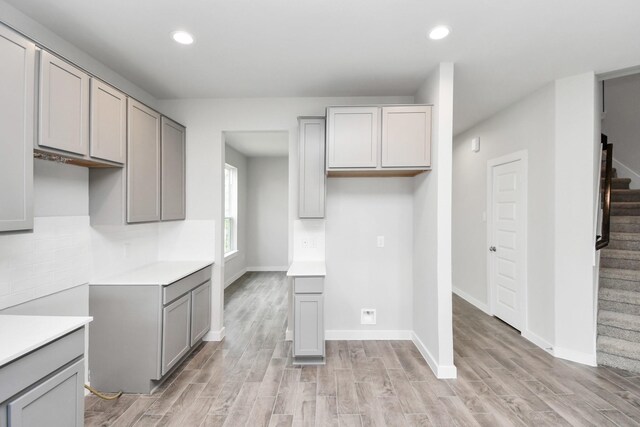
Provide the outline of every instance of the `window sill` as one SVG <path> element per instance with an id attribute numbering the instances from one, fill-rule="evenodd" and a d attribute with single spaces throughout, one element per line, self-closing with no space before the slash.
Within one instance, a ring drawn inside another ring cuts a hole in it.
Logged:
<path id="1" fill-rule="evenodd" d="M 225 253 L 224 258 L 225 261 L 228 261 L 238 256 L 239 255 L 239 251 L 238 250 L 234 250 L 227 253 Z"/>

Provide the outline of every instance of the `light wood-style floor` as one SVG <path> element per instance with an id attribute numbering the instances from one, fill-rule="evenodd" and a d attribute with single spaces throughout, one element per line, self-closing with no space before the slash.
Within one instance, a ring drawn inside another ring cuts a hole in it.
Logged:
<path id="1" fill-rule="evenodd" d="M 458 368 L 458 380 L 437 380 L 412 343 L 407 341 L 327 341 L 327 365 L 318 367 L 295 367 L 291 364 L 290 343 L 284 341 L 287 307 L 286 282 L 283 273 L 249 273 L 225 291 L 225 321 L 227 335 L 223 343 L 207 343 L 201 346 L 156 393 L 150 396 L 126 395 L 114 402 L 102 401 L 92 396 L 86 398 L 86 426 L 93 426 L 321 426 L 407 426 L 454 425 L 458 426 L 563 425 L 627 426 L 640 424 L 640 377 L 618 370 L 585 367 L 555 359 L 523 338 L 513 329 L 454 296 L 454 325 L 455 363 Z"/>

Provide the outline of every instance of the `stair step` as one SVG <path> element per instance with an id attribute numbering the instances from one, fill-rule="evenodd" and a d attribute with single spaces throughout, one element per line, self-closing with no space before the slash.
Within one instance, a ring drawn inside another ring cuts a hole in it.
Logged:
<path id="1" fill-rule="evenodd" d="M 604 287 L 600 288 L 599 297 L 599 301 L 603 302 L 606 301 L 630 305 L 640 306 L 640 292 L 635 291 L 618 289 Z M 620 312 L 625 312 L 629 314 L 636 314 L 627 312 L 629 311 L 617 310 L 612 310 L 608 309 L 606 310 Z"/>
<path id="2" fill-rule="evenodd" d="M 611 232 L 640 233 L 640 216 L 611 216 Z"/>
<path id="3" fill-rule="evenodd" d="M 640 251 L 640 233 L 613 232 L 610 232 L 610 240 L 608 248 L 611 249 L 621 250 Z"/>
<path id="4" fill-rule="evenodd" d="M 631 270 L 640 270 L 640 251 L 618 250 L 609 248 L 602 250 L 600 260 L 600 267 L 608 269 Z"/>
<path id="5" fill-rule="evenodd" d="M 613 202 L 640 202 L 640 190 L 635 189 L 631 190 L 617 189 L 612 191 L 611 195 Z"/>
<path id="6" fill-rule="evenodd" d="M 598 316 L 598 324 L 621 329 L 638 332 L 640 333 L 640 316 L 633 315 L 624 313 L 614 312 L 606 310 L 600 310 Z"/>
<path id="7" fill-rule="evenodd" d="M 615 338 L 632 342 L 640 342 L 640 332 L 638 331 L 602 324 L 598 324 L 597 332 L 599 336 L 605 336 Z"/>
<path id="8" fill-rule="evenodd" d="M 640 372 L 640 363 L 636 360 L 604 353 L 598 352 L 597 357 L 597 361 L 598 365 L 608 366 L 633 372 Z"/>
<path id="9" fill-rule="evenodd" d="M 631 269 L 602 268 L 600 268 L 600 278 L 606 278 L 624 280 L 639 283 L 638 291 L 640 291 L 640 271 Z"/>
<path id="10" fill-rule="evenodd" d="M 636 364 L 640 359 L 640 343 L 628 341 L 616 338 L 605 336 L 599 336 L 597 340 L 597 346 L 598 352 L 624 357 L 630 359 L 636 360 Z"/>
<path id="11" fill-rule="evenodd" d="M 612 178 L 611 183 L 612 185 L 612 189 L 629 189 L 629 186 L 631 182 L 631 179 L 627 178 Z M 604 179 L 601 179 L 602 185 L 604 185 Z"/>
<path id="12" fill-rule="evenodd" d="M 640 202 L 616 202 L 611 202 L 611 215 L 631 216 L 635 216 L 640 215 Z"/>

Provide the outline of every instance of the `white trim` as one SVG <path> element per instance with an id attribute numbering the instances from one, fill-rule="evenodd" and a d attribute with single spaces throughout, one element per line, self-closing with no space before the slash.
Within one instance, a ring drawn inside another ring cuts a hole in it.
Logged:
<path id="1" fill-rule="evenodd" d="M 248 267 L 247 266 L 246 271 L 253 272 L 277 272 L 286 271 L 288 270 L 288 266 L 257 266 L 255 267 Z"/>
<path id="2" fill-rule="evenodd" d="M 622 163 L 614 157 L 613 159 L 613 163 L 618 172 L 623 172 L 618 174 L 618 176 L 624 178 L 631 178 L 631 188 L 640 188 L 640 175 L 632 169 Z"/>
<path id="3" fill-rule="evenodd" d="M 224 261 L 226 262 L 232 259 L 237 257 L 239 255 L 239 251 L 238 249 L 234 249 L 224 255 Z"/>
<path id="4" fill-rule="evenodd" d="M 237 280 L 248 271 L 246 270 L 248 269 L 244 268 L 237 273 L 230 277 L 229 279 L 225 280 L 225 284 L 224 287 L 225 289 L 230 285 Z"/>
<path id="5" fill-rule="evenodd" d="M 626 68 L 603 73 L 597 75 L 597 79 L 600 81 L 608 80 L 616 78 L 628 76 L 634 74 L 640 73 L 640 66 L 634 66 L 632 67 Z"/>
<path id="6" fill-rule="evenodd" d="M 364 329 L 360 330 L 325 330 L 325 340 L 411 340 L 413 332 L 410 330 L 369 330 Z"/>
<path id="7" fill-rule="evenodd" d="M 527 251 L 528 245 L 528 150 L 523 150 L 492 159 L 487 160 L 487 177 L 486 181 L 487 185 L 486 195 L 487 217 L 487 249 L 492 245 L 492 217 L 493 175 L 492 171 L 494 167 L 501 165 L 518 161 L 522 161 L 522 173 L 523 177 L 521 198 L 522 200 L 522 231 L 523 235 L 522 254 L 521 254 L 523 266 L 522 284 L 523 288 L 520 297 L 521 316 L 520 323 L 517 327 L 522 331 L 528 330 L 528 267 L 527 263 L 528 257 Z M 494 304 L 494 287 L 492 279 L 492 266 L 490 253 L 487 250 L 486 260 L 487 266 L 488 310 L 488 314 L 492 315 L 495 313 Z"/>
<path id="8" fill-rule="evenodd" d="M 222 341 L 222 340 L 225 336 L 225 327 L 222 327 L 221 329 L 217 331 L 213 331 L 211 330 L 203 337 L 203 341 Z"/>
<path id="9" fill-rule="evenodd" d="M 521 336 L 547 352 L 555 356 L 553 346 L 552 344 L 543 338 L 529 330 L 526 330 L 521 333 Z"/>
<path id="10" fill-rule="evenodd" d="M 453 365 L 439 365 L 426 347 L 415 333 L 416 332 L 411 332 L 411 339 L 416 346 L 423 357 L 433 372 L 438 379 L 448 379 L 457 378 L 457 368 Z"/>
<path id="11" fill-rule="evenodd" d="M 488 304 L 482 302 L 476 298 L 456 287 L 453 287 L 452 291 L 461 298 L 473 305 L 477 308 L 483 311 L 486 315 L 491 315 Z"/>
<path id="12" fill-rule="evenodd" d="M 553 353 L 555 357 L 567 360 L 586 365 L 596 367 L 597 365 L 597 359 L 595 354 L 585 353 L 563 348 L 556 347 Z"/>

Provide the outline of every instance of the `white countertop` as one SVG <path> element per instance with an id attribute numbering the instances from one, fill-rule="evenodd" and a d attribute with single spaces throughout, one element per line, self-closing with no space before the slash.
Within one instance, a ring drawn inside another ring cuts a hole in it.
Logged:
<path id="1" fill-rule="evenodd" d="M 319 276 L 326 276 L 326 266 L 325 261 L 293 261 L 289 268 L 287 272 L 287 276 L 292 277 Z"/>
<path id="2" fill-rule="evenodd" d="M 34 350 L 47 344 L 52 341 L 89 323 L 93 317 L 48 316 L 0 315 L 0 367 Z"/>
<path id="3" fill-rule="evenodd" d="M 108 276 L 97 280 L 91 281 L 90 285 L 112 285 L 116 286 L 127 285 L 145 285 L 166 286 L 212 264 L 212 261 L 160 261 L 132 270 L 112 276 Z"/>

